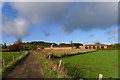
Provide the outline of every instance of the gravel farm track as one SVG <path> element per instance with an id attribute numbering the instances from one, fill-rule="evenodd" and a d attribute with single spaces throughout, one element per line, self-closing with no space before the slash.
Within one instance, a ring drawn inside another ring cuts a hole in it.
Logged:
<path id="1" fill-rule="evenodd" d="M 14 69 L 4 78 L 44 78 L 44 75 L 39 62 L 37 59 L 36 55 L 33 53 L 29 53 L 27 57 L 24 59 L 26 60 L 24 60 L 18 64 L 15 68 L 16 69 Z"/>

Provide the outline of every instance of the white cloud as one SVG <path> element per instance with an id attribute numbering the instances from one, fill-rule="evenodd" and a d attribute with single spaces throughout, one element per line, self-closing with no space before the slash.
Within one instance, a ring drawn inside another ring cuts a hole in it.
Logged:
<path id="1" fill-rule="evenodd" d="M 18 17 L 19 18 L 14 19 L 16 20 L 10 21 L 3 23 L 3 26 L 2 31 L 8 34 L 13 35 L 17 37 L 22 37 L 26 35 L 27 35 L 28 25 L 25 19 Z"/>
<path id="2" fill-rule="evenodd" d="M 110 37 L 105 41 L 109 43 L 110 42 L 118 42 L 118 36 L 113 35 L 113 36 Z"/>
<path id="3" fill-rule="evenodd" d="M 97 39 L 92 42 L 93 43 L 100 43 L 100 41 L 101 40 Z"/>
<path id="4" fill-rule="evenodd" d="M 118 28 L 113 28 L 111 29 L 105 33 L 109 34 L 107 35 L 113 35 L 118 34 Z"/>

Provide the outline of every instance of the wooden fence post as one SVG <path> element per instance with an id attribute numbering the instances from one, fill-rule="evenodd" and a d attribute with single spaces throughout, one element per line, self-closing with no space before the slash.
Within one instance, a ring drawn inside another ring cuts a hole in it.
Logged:
<path id="1" fill-rule="evenodd" d="M 58 67 L 58 69 L 59 71 L 62 63 L 62 60 L 60 60 Z"/>
<path id="2" fill-rule="evenodd" d="M 102 74 L 99 74 L 99 79 L 97 80 L 102 80 L 103 76 Z"/>
<path id="3" fill-rule="evenodd" d="M 14 62 L 15 58 L 13 55 L 13 60 Z"/>
<path id="4" fill-rule="evenodd" d="M 45 58 L 45 53 L 44 56 Z"/>
<path id="5" fill-rule="evenodd" d="M 51 55 L 49 55 L 49 60 L 51 57 Z"/>
<path id="6" fill-rule="evenodd" d="M 19 52 L 18 57 L 19 59 L 20 54 Z"/>
<path id="7" fill-rule="evenodd" d="M 5 60 L 3 58 L 2 61 L 3 67 L 5 64 Z"/>

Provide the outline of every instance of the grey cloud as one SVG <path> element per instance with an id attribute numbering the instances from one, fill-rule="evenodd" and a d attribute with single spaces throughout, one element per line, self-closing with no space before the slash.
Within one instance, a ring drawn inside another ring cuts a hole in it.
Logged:
<path id="1" fill-rule="evenodd" d="M 11 3 L 12 7 L 16 9 L 18 12 L 20 16 L 24 16 L 25 18 L 29 19 L 30 22 L 34 24 L 39 24 L 41 25 L 48 24 L 48 26 L 52 24 L 58 24 L 63 25 L 62 30 L 63 30 L 68 33 L 70 33 L 75 30 L 78 29 L 85 31 L 89 31 L 97 28 L 99 29 L 103 29 L 103 30 L 107 28 L 111 27 L 115 25 L 117 25 L 118 15 L 117 17 L 118 3 L 116 2 L 117 3 L 113 2 L 80 2 L 76 3 L 66 2 L 47 2 L 37 2 L 32 3 L 28 2 L 23 2 L 19 3 L 15 2 L 16 3 Z"/>
<path id="2" fill-rule="evenodd" d="M 94 37 L 96 35 L 92 34 L 90 35 L 88 36 L 90 37 Z"/>
<path id="3" fill-rule="evenodd" d="M 113 35 L 117 33 L 118 33 L 118 28 L 113 28 L 115 29 L 112 29 L 106 32 L 107 35 Z"/>
<path id="4" fill-rule="evenodd" d="M 117 17 L 118 19 L 117 12 L 118 14 L 117 9 L 117 3 L 77 3 L 73 8 L 66 18 L 65 22 L 64 23 L 64 30 L 68 32 L 71 32 L 76 29 L 80 29 L 85 31 L 89 31 L 96 28 L 101 29 L 105 29 L 115 25 L 117 25 Z"/>
<path id="5" fill-rule="evenodd" d="M 71 3 L 67 2 L 69 3 L 59 2 L 61 3 L 57 2 L 59 3 L 51 2 L 33 2 L 35 3 L 27 2 L 16 3 L 18 2 L 14 3 L 11 4 L 13 8 L 16 8 L 14 9 L 18 10 L 19 14 L 28 18 L 32 21 L 31 22 L 39 24 L 43 24 L 46 20 L 48 23 L 50 20 L 50 23 L 58 21 L 61 21 L 71 8 L 72 7 Z"/>
<path id="6" fill-rule="evenodd" d="M 52 35 L 50 32 L 46 31 L 45 30 L 44 35 L 48 37 L 48 36 Z"/>

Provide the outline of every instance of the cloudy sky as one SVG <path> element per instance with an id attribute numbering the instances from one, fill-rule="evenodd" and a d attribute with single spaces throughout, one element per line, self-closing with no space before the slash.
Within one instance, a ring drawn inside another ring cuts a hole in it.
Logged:
<path id="1" fill-rule="evenodd" d="M 23 41 L 23 42 L 32 41 L 41 41 L 52 42 L 61 43 L 63 42 L 70 43 L 71 39 L 74 42 L 79 42 L 85 44 L 89 44 L 98 42 L 107 44 L 116 43 L 118 42 L 118 3 L 116 2 L 11 2 L 7 3 L 3 3 L 2 6 L 2 31 L 3 43 L 6 42 L 7 44 L 11 44 L 16 41 L 16 38 L 21 37 Z"/>

